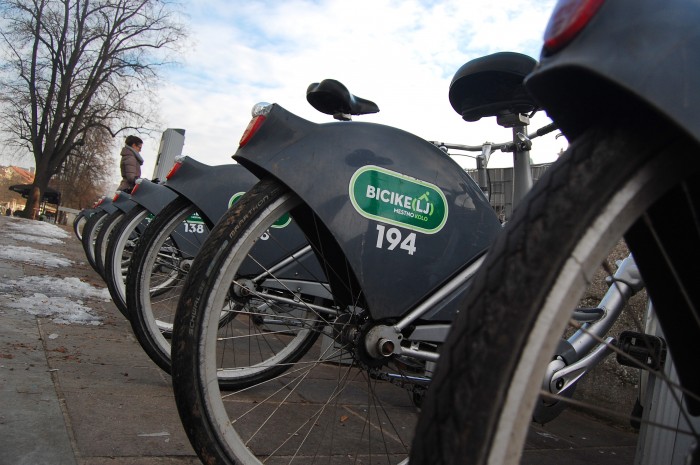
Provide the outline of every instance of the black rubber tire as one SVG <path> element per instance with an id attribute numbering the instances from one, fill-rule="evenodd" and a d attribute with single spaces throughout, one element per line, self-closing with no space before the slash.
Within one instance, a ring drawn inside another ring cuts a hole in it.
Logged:
<path id="1" fill-rule="evenodd" d="M 86 214 L 85 210 L 83 210 L 77 214 L 72 224 L 73 229 L 74 233 L 78 240 L 82 240 L 82 232 L 87 221 L 90 215 Z"/>
<path id="2" fill-rule="evenodd" d="M 666 126 L 618 122 L 591 129 L 578 139 L 535 185 L 493 246 L 470 291 L 455 322 L 441 353 L 436 374 L 426 397 L 411 452 L 410 464 L 518 464 L 545 369 L 573 309 L 589 282 L 593 270 L 600 265 L 613 245 L 625 234 L 655 306 L 683 385 L 698 394 L 696 366 L 681 359 L 697 360 L 698 352 L 689 341 L 700 338 L 699 317 L 691 308 L 698 309 L 697 273 L 698 253 L 698 167 L 697 146 Z M 663 263 L 658 252 L 664 247 L 686 251 L 667 255 Z M 652 241 L 650 231 L 659 232 L 661 244 Z M 654 210 L 668 213 L 658 222 Z M 684 219 L 678 212 L 688 213 Z"/>
<path id="3" fill-rule="evenodd" d="M 162 290 L 154 295 L 150 288 L 153 270 L 162 246 L 171 236 L 184 219 L 197 212 L 197 207 L 185 198 L 179 197 L 164 207 L 144 231 L 132 255 L 127 274 L 126 287 L 126 300 L 133 332 L 144 350 L 154 362 L 167 373 L 171 372 L 170 343 L 171 330 L 182 282 L 187 274 L 178 265 L 176 275 L 169 280 Z M 158 309 L 154 310 L 153 298 L 159 298 Z M 193 259 L 178 253 L 179 259 Z"/>
<path id="4" fill-rule="evenodd" d="M 330 359 L 327 354 L 336 350 L 331 344 L 325 349 L 323 342 L 332 341 L 322 329 L 326 327 L 323 321 L 306 324 L 315 336 L 304 342 L 311 343 L 321 333 L 318 342 L 311 348 L 302 345 L 278 366 L 265 359 L 263 368 L 268 369 L 243 376 L 224 388 L 248 388 L 237 392 L 221 392 L 221 381 L 217 382 L 219 349 L 227 342 L 214 325 L 222 302 L 235 301 L 238 295 L 236 286 L 243 288 L 238 272 L 251 243 L 258 242 L 266 229 L 284 211 L 298 218 L 307 213 L 301 200 L 276 181 L 264 179 L 245 194 L 216 225 L 194 262 L 185 284 L 176 315 L 172 349 L 173 364 L 172 375 L 175 398 L 183 425 L 194 448 L 204 463 L 260 463 L 262 455 L 274 463 L 278 445 L 285 449 L 298 447 L 284 445 L 288 440 L 303 441 L 310 436 L 316 439 L 334 437 L 328 450 L 307 443 L 297 444 L 302 450 L 308 447 L 321 450 L 299 452 L 301 462 L 310 463 L 314 460 L 304 454 L 320 453 L 324 464 L 331 457 L 369 453 L 368 462 L 375 463 L 375 454 L 385 457 L 386 450 L 376 437 L 391 436 L 392 459 L 397 463 L 404 459 L 412 428 L 404 427 L 418 415 L 411 394 L 405 386 L 379 380 L 369 374 L 366 367 L 360 368 L 353 357 L 348 361 L 337 355 Z M 334 309 L 335 329 L 340 333 L 357 311 L 327 304 Z M 255 413 L 245 414 L 244 422 L 233 419 L 239 413 L 231 410 L 255 407 Z M 358 407 L 345 417 L 340 412 L 347 403 Z M 289 397 L 303 396 L 306 402 L 286 404 Z M 308 425 L 309 431 L 294 432 L 299 424 Z M 326 413 L 310 420 L 307 414 L 317 411 Z M 391 421 L 394 414 L 401 415 L 401 425 Z M 385 430 L 380 434 L 376 428 L 375 419 Z M 238 356 L 245 359 L 247 355 L 244 348 Z M 347 447 L 348 451 L 340 452 L 336 447 Z M 249 443 L 249 433 L 256 437 Z M 280 415 L 270 419 L 267 414 Z M 293 362 L 303 355 L 296 366 Z M 234 318 L 249 318 L 244 314 Z"/>
<path id="5" fill-rule="evenodd" d="M 137 205 L 124 215 L 122 219 L 112 230 L 106 247 L 104 269 L 104 278 L 113 301 L 122 314 L 130 320 L 130 313 L 126 304 L 125 282 L 126 278 L 124 268 L 130 262 L 133 249 L 138 242 L 141 232 L 145 229 L 150 212 L 144 207 Z"/>
<path id="6" fill-rule="evenodd" d="M 97 270 L 106 282 L 105 266 L 106 260 L 106 252 L 112 231 L 116 229 L 126 214 L 121 210 L 116 210 L 108 215 L 103 222 L 99 232 L 96 237 L 94 252 L 94 257 Z"/>
<path id="7" fill-rule="evenodd" d="M 93 269 L 101 275 L 95 261 L 95 242 L 103 223 L 107 216 L 107 213 L 103 210 L 98 210 L 89 218 L 83 229 L 83 234 L 81 240 L 86 256 L 87 261 Z"/>

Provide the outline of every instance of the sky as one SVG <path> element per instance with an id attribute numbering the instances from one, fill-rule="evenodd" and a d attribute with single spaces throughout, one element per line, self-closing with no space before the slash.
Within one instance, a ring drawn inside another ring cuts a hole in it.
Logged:
<path id="1" fill-rule="evenodd" d="M 0 275 L 0 300 L 3 308 L 26 312 L 38 316 L 46 317 L 59 324 L 71 324 L 100 325 L 102 320 L 93 309 L 87 306 L 85 300 L 90 299 L 110 301 L 108 289 L 93 286 L 74 277 L 59 278 L 52 276 L 52 269 L 73 266 L 73 262 L 60 254 L 32 248 L 31 244 L 60 245 L 67 240 L 75 240 L 64 230 L 52 224 L 13 217 L 6 217 L 2 234 L 8 234 L 14 239 L 26 245 L 7 245 L 0 249 L 0 260 L 33 265 L 45 270 L 45 274 L 37 276 L 25 276 L 15 279 Z M 55 250 L 62 250 L 59 245 Z"/>
<path id="2" fill-rule="evenodd" d="M 309 84 L 329 77 L 343 82 L 353 94 L 378 103 L 381 112 L 354 119 L 398 127 L 428 140 L 471 145 L 508 140 L 512 132 L 498 126 L 493 117 L 474 123 L 465 123 L 448 102 L 449 85 L 453 75 L 467 61 L 491 53 L 510 50 L 538 58 L 544 30 L 555 0 L 287 0 L 283 1 L 189 0 L 183 3 L 191 38 L 179 58 L 179 63 L 163 70 L 158 104 L 163 131 L 168 128 L 185 129 L 184 154 L 211 165 L 229 164 L 242 134 L 250 119 L 250 110 L 255 103 L 262 101 L 277 103 L 295 114 L 318 123 L 334 121 L 330 116 L 318 113 L 306 102 L 305 91 Z M 536 141 L 531 154 L 534 163 L 552 162 L 567 142 L 551 134 Z M 152 178 L 162 131 L 144 138 L 142 177 Z M 491 159 L 490 167 L 512 166 L 512 154 L 497 154 Z M 541 112 L 533 118 L 532 131 L 550 122 Z M 474 160 L 458 157 L 458 162 L 467 168 L 475 166 Z M 115 160 L 120 147 L 114 147 Z"/>

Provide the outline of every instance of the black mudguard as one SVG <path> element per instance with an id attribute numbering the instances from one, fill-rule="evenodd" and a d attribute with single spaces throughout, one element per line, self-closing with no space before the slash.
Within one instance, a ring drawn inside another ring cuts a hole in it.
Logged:
<path id="1" fill-rule="evenodd" d="M 157 214 L 167 205 L 177 198 L 177 194 L 163 185 L 151 181 L 146 179 L 142 179 L 132 193 L 131 200 L 153 214 Z"/>
<path id="2" fill-rule="evenodd" d="M 117 206 L 113 203 L 112 199 L 108 197 L 105 197 L 102 201 L 96 208 L 96 210 L 102 210 L 106 212 L 108 214 L 110 214 L 118 210 Z"/>
<path id="3" fill-rule="evenodd" d="M 125 213 L 129 212 L 136 204 L 131 201 L 131 195 L 127 193 L 123 192 L 118 192 L 113 199 L 112 204 L 114 206 Z"/>
<path id="4" fill-rule="evenodd" d="M 411 134 L 391 127 L 359 122 L 315 124 L 294 115 L 274 104 L 263 125 L 246 146 L 238 150 L 233 158 L 259 177 L 273 176 L 290 188 L 309 206 L 331 233 L 341 248 L 364 292 L 366 303 L 375 319 L 398 317 L 422 300 L 450 277 L 484 253 L 501 227 L 496 215 L 478 186 L 457 163 L 433 145 Z"/>
<path id="5" fill-rule="evenodd" d="M 536 69 L 526 80 L 526 87 L 571 141 L 600 119 L 600 115 L 629 115 L 640 114 L 640 103 L 646 111 L 652 110 L 673 122 L 700 143 L 700 92 L 696 92 L 700 84 L 700 27 L 700 3 L 687 0 L 666 0 L 662 5 L 656 0 L 639 0 L 634 2 L 634 9 L 625 1 L 605 1 L 588 25 L 562 50 L 551 54 L 543 53 Z"/>
<path id="6" fill-rule="evenodd" d="M 236 195 L 247 191 L 259 180 L 240 165 L 233 164 L 212 166 L 201 163 L 189 157 L 184 157 L 180 160 L 182 164 L 174 175 L 168 178 L 164 185 L 179 195 L 189 200 L 198 207 L 208 225 L 212 228 L 228 209 Z"/>
<path id="7" fill-rule="evenodd" d="M 182 164 L 174 175 L 170 176 L 165 185 L 197 206 L 203 220 L 211 227 L 215 225 L 236 199 L 242 195 L 258 182 L 258 179 L 242 166 L 237 164 L 209 166 L 187 157 L 183 157 Z M 296 225 L 289 225 L 284 227 L 271 229 L 268 233 L 273 236 L 275 241 L 286 245 L 288 251 L 294 252 L 306 245 L 307 241 Z M 293 277 L 297 279 L 323 279 L 324 275 L 315 259 L 307 258 L 302 265 L 294 264 L 277 273 L 278 277 Z M 271 266 L 288 256 L 279 248 L 260 247 L 257 251 L 256 260 L 266 266 Z M 191 238 L 190 243 L 200 245 Z M 200 241 L 207 237 L 200 235 Z"/>

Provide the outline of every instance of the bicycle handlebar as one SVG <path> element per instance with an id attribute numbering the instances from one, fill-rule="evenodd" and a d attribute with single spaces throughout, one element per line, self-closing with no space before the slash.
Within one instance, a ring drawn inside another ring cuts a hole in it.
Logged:
<path id="1" fill-rule="evenodd" d="M 460 144 L 454 144 L 435 141 L 429 141 L 434 145 L 441 148 L 466 151 L 478 152 L 482 152 L 485 146 L 490 146 L 492 151 L 497 150 L 501 150 L 505 152 L 513 151 L 514 142 L 512 141 L 497 143 L 486 142 L 477 146 L 472 146 Z M 533 133 L 526 136 L 530 140 L 547 134 L 557 129 L 556 123 L 551 123 L 540 128 Z"/>

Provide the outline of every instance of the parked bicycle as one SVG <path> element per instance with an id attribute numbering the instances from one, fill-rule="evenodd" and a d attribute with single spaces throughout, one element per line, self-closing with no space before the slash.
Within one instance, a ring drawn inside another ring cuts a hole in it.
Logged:
<path id="1" fill-rule="evenodd" d="M 557 5 L 547 28 L 540 65 L 527 80 L 527 87 L 568 137 L 572 146 L 539 181 L 497 240 L 478 275 L 447 340 L 415 436 L 411 464 L 470 463 L 519 463 L 536 397 L 545 396 L 554 401 L 567 401 L 557 395 L 572 373 L 553 384 L 542 385 L 542 377 L 552 365 L 556 341 L 550 336 L 563 332 L 578 301 L 610 249 L 623 236 L 633 253 L 655 308 L 661 333 L 637 334 L 630 340 L 607 345 L 621 358 L 651 372 L 657 386 L 656 397 L 644 399 L 637 463 L 700 463 L 699 433 L 700 387 L 694 343 L 700 335 L 698 280 L 699 246 L 698 206 L 700 122 L 700 95 L 690 90 L 700 86 L 700 62 L 698 58 L 700 5 L 691 1 L 673 0 L 663 4 L 647 0 L 636 2 L 633 9 L 622 1 L 561 1 Z M 628 289 L 627 281 L 613 278 L 613 288 Z"/>
<path id="2" fill-rule="evenodd" d="M 172 345 L 173 383 L 179 411 L 188 435 L 203 461 L 255 463 L 273 457 L 306 461 L 343 455 L 375 461 L 381 456 L 396 464 L 406 459 L 418 411 L 443 341 L 491 241 L 501 230 L 500 222 L 478 186 L 448 155 L 434 145 L 405 132 L 385 126 L 356 122 L 313 124 L 274 105 L 258 105 L 234 159 L 263 180 L 242 197 L 212 231 L 188 273 L 176 315 Z M 537 107 L 524 91 L 521 80 L 535 67 L 533 58 L 507 53 L 476 60 L 460 70 L 452 85 L 451 100 L 461 115 L 467 108 L 470 119 L 496 115 L 499 124 L 512 129 L 515 154 L 529 159 L 528 116 Z M 289 215 L 302 229 L 330 284 L 318 287 L 319 276 L 299 277 L 293 286 L 257 257 L 258 238 L 283 215 Z M 309 87 L 309 101 L 340 120 L 376 110 L 376 105 L 354 96 L 336 82 L 323 82 Z M 273 308 L 283 328 L 252 331 L 248 328 Z M 305 337 L 306 346 L 290 342 L 299 334 L 313 334 L 318 341 Z M 237 377 L 223 388 L 218 381 L 223 372 Z M 232 315 L 231 325 L 220 325 L 221 313 Z M 264 333 L 267 345 L 257 343 Z M 257 264 L 246 270 L 243 263 Z"/>

